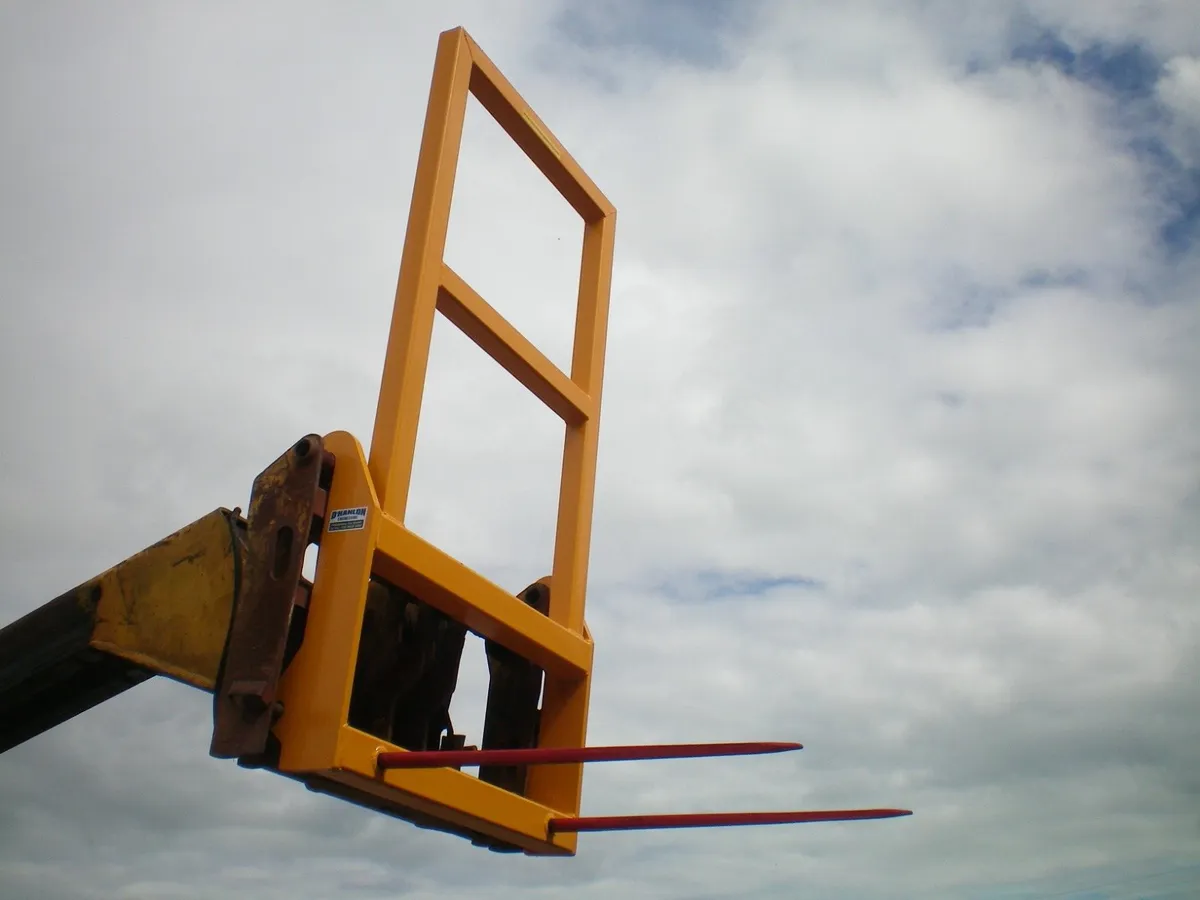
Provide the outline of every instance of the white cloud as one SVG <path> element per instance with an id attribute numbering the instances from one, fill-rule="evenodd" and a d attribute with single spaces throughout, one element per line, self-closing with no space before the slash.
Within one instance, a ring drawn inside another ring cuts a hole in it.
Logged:
<path id="1" fill-rule="evenodd" d="M 1170 132 L 1171 151 L 1186 165 L 1194 167 L 1200 164 L 1200 58 L 1193 56 L 1180 56 L 1170 60 L 1166 66 L 1166 72 L 1158 87 L 1158 93 L 1173 119 Z"/>

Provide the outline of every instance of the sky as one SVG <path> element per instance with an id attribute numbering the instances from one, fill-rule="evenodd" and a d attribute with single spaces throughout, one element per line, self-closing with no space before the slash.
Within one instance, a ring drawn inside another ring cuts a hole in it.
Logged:
<path id="1" fill-rule="evenodd" d="M 0 463 L 0 624 L 14 619 L 218 506 L 245 505 L 253 477 L 301 434 L 347 429 L 368 446 L 437 33 L 464 25 L 612 201 L 619 211 L 587 616 L 597 645 L 589 743 L 771 739 L 803 741 L 804 752 L 772 758 L 592 766 L 584 783 L 584 814 L 900 806 L 916 814 L 884 822 L 584 836 L 570 861 L 499 856 L 208 757 L 209 697 L 157 678 L 0 757 L 0 895 L 35 900 L 265 898 L 907 898 L 1171 900 L 1200 896 L 1200 409 L 1200 10 L 1192 3 L 1064 2 L 713 2 L 171 3 L 110 3 L 25 2 L 0 5 Z M 562 430 L 556 419 L 445 321 L 436 326 L 408 526 L 513 592 L 549 572 Z M 569 358 L 580 221 L 476 104 L 469 110 L 445 260 L 557 363 Z M 481 643 L 470 641 L 453 710 L 457 728 L 478 739 L 486 677 Z"/>

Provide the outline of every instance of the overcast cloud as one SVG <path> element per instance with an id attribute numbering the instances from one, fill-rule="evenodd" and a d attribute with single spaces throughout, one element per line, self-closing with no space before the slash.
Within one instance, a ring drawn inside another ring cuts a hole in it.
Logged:
<path id="1" fill-rule="evenodd" d="M 346 428 L 368 443 L 437 33 L 463 24 L 611 198 L 619 214 L 588 619 L 597 643 L 591 743 L 768 738 L 804 741 L 795 757 L 594 767 L 584 787 L 586 813 L 903 805 L 914 817 L 874 823 L 583 837 L 572 861 L 501 857 L 208 758 L 209 698 L 164 680 L 145 685 L 0 758 L 0 896 L 18 898 L 553 898 L 1192 898 L 1200 896 L 1200 409 L 1200 11 L 1193 2 L 586 2 L 9 4 L 0 7 L 0 560 L 2 625 L 217 506 L 244 505 L 253 476 L 301 434 Z M 437 327 L 409 524 L 514 592 L 549 571 L 560 435 L 556 420 L 445 322 Z M 476 105 L 470 109 L 447 261 L 558 362 L 568 357 L 579 220 Z M 485 678 L 481 645 L 469 644 L 455 722 L 478 738 Z"/>

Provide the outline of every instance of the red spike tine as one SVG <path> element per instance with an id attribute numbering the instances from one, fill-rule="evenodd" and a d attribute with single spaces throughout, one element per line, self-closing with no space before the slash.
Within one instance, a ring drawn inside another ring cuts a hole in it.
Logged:
<path id="1" fill-rule="evenodd" d="M 912 815 L 912 810 L 894 809 L 864 809 L 854 810 L 677 814 L 591 817 L 564 817 L 549 819 L 550 832 L 587 832 L 712 827 L 805 823 L 880 819 Z"/>
<path id="2" fill-rule="evenodd" d="M 802 749 L 802 745 L 794 742 L 734 742 L 728 743 L 605 746 L 575 748 L 552 748 L 428 751 L 386 751 L 378 754 L 377 765 L 381 769 L 460 767 L 487 765 L 527 765 L 708 757 L 754 755 L 784 752 Z"/>

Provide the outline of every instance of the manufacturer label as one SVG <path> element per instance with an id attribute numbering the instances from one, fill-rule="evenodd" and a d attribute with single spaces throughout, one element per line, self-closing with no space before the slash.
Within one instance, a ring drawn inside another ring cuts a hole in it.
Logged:
<path id="1" fill-rule="evenodd" d="M 359 507 L 334 510 L 329 515 L 327 532 L 331 533 L 358 530 L 365 528 L 367 516 L 367 507 Z"/>

